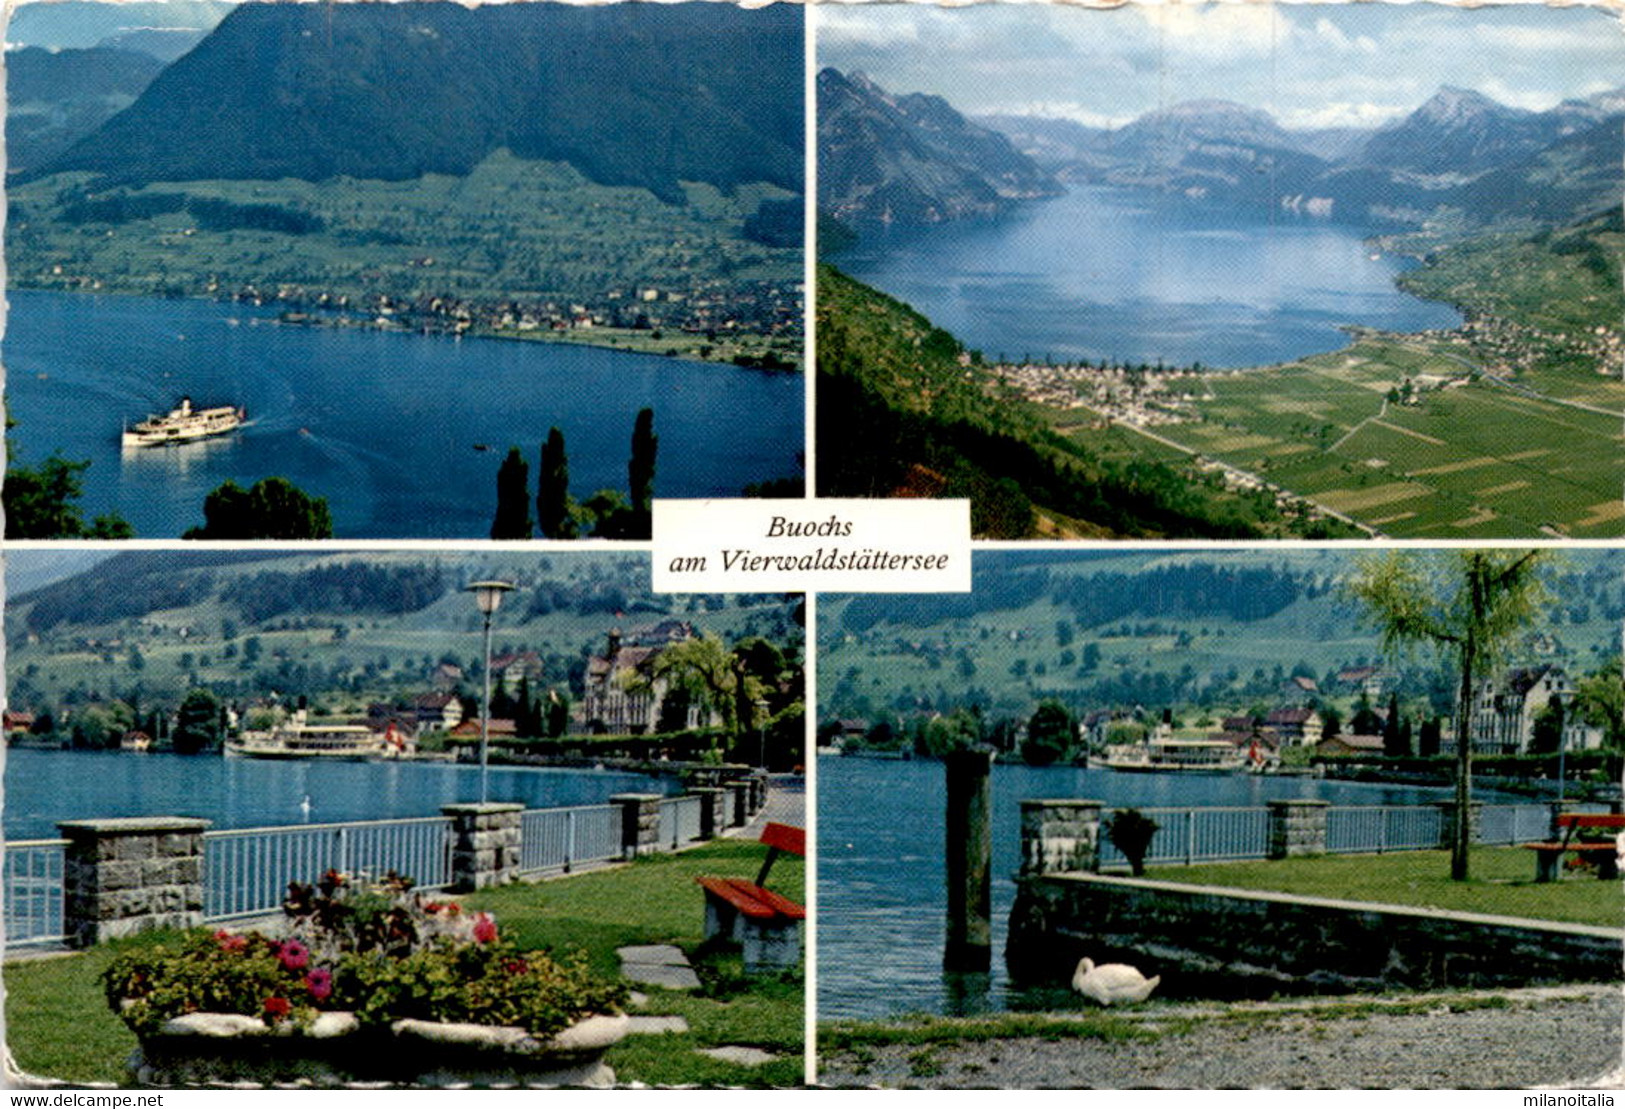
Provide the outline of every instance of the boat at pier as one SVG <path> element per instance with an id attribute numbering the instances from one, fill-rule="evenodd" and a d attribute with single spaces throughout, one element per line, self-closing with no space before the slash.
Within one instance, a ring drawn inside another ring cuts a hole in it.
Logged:
<path id="1" fill-rule="evenodd" d="M 227 434 L 238 429 L 246 421 L 246 409 L 229 405 L 194 410 L 189 397 L 183 397 L 178 407 L 163 415 L 153 415 L 122 431 L 122 445 L 126 447 L 145 447 L 185 443 Z"/>
<path id="2" fill-rule="evenodd" d="M 292 722 L 267 732 L 245 732 L 239 737 L 226 742 L 224 752 L 227 757 L 271 759 L 315 759 L 352 761 L 372 761 L 407 757 L 413 745 L 392 724 L 382 733 L 363 725 L 318 723 L 313 724 L 297 718 Z"/>

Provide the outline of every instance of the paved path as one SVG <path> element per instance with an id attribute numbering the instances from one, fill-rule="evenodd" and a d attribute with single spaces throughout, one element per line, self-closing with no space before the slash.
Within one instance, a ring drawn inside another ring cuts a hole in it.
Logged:
<path id="1" fill-rule="evenodd" d="M 1246 1012 L 1244 1019 L 1214 1019 L 1228 1010 L 1222 1006 L 1149 1006 L 1132 1011 L 1136 1021 L 1163 1034 L 1152 1042 L 1110 1042 L 1080 1039 L 1009 1038 L 935 1046 L 905 1045 L 859 1046 L 820 1060 L 820 1085 L 928 1088 L 999 1087 L 1152 1088 L 1518 1088 L 1574 1085 L 1619 1088 L 1625 1083 L 1621 1062 L 1622 993 L 1618 985 L 1408 996 L 1405 1001 L 1435 1002 L 1394 1012 L 1345 998 L 1326 1004 L 1281 1003 L 1229 1007 L 1229 1013 Z M 1167 1020 L 1204 1013 L 1188 1030 Z"/>

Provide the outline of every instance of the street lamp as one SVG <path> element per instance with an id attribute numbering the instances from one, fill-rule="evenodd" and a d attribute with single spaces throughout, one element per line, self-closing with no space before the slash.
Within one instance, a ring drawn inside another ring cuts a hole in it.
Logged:
<path id="1" fill-rule="evenodd" d="M 484 694 L 481 707 L 480 758 L 480 804 L 488 802 L 488 739 L 491 693 L 491 636 L 492 618 L 499 607 L 504 594 L 514 588 L 513 584 L 505 581 L 489 580 L 471 583 L 466 589 L 473 593 L 483 620 L 484 664 L 483 668 Z"/>

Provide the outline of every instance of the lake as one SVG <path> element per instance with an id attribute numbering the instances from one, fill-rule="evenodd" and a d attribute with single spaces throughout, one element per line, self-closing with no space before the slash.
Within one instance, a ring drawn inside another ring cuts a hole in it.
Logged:
<path id="1" fill-rule="evenodd" d="M 268 760 L 110 752 L 72 752 L 13 749 L 6 752 L 4 830 L 7 839 L 55 838 L 58 820 L 149 815 L 174 815 L 207 818 L 219 829 L 436 816 L 444 804 L 479 800 L 478 766 L 405 762 L 371 763 Z M 518 801 L 532 809 L 602 803 L 618 792 L 680 792 L 675 780 L 609 771 L 542 769 L 492 766 L 488 774 L 491 801 Z M 299 806 L 307 796 L 312 804 L 308 819 Z"/>
<path id="2" fill-rule="evenodd" d="M 1109 806 L 1257 806 L 1276 798 L 1319 798 L 1339 805 L 1420 804 L 1450 798 L 1450 789 L 1394 786 L 1301 778 L 1236 775 L 1125 774 L 1106 770 L 995 764 L 993 775 L 993 964 L 991 976 L 944 975 L 941 965 L 945 929 L 944 854 L 944 768 L 940 762 L 821 757 L 817 765 L 818 827 L 818 1011 L 821 1019 L 876 1018 L 909 1012 L 954 1013 L 1080 1003 L 1077 997 L 1038 990 L 1029 998 L 1011 987 L 1003 965 L 1005 936 L 1015 888 L 1012 877 L 1020 865 L 1020 800 L 1064 796 L 1104 800 Z"/>
<path id="3" fill-rule="evenodd" d="M 139 538 L 172 538 L 201 523 L 204 496 L 228 478 L 244 486 L 274 474 L 328 500 L 338 538 L 487 538 L 496 504 L 496 473 L 510 445 L 520 445 L 530 465 L 533 497 L 541 443 L 555 424 L 565 433 L 573 495 L 584 501 L 599 488 L 626 490 L 629 447 L 636 412 L 650 406 L 659 443 L 655 494 L 675 498 L 737 496 L 747 483 L 799 475 L 803 436 L 803 377 L 556 343 L 473 339 L 281 324 L 272 309 L 206 301 L 13 291 L 4 354 L 7 393 L 21 462 L 35 464 L 54 451 L 93 463 L 84 476 L 86 519 L 113 510 L 131 522 Z M 186 394 L 198 405 L 246 406 L 251 423 L 233 436 L 177 447 L 122 451 L 121 426 L 173 407 Z"/>
<path id="4" fill-rule="evenodd" d="M 847 273 L 904 301 L 984 355 L 1061 361 L 1106 359 L 1230 368 L 1280 362 L 1346 345 L 1339 325 L 1350 323 L 1397 331 L 1454 327 L 1461 321 L 1454 310 L 1401 293 L 1393 283 L 1405 260 L 1376 253 L 1363 241 L 1373 230 L 1282 213 L 1271 219 L 1257 212 L 1208 209 L 1121 189 L 1080 186 L 1062 197 L 1025 204 L 1001 218 L 867 234 L 853 249 L 830 256 Z"/>

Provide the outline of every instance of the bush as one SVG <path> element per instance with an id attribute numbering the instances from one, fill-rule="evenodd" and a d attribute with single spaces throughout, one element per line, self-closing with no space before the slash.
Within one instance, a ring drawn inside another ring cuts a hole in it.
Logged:
<path id="1" fill-rule="evenodd" d="M 1115 811 L 1105 823 L 1108 840 L 1128 859 L 1133 877 L 1143 876 L 1145 856 L 1154 837 L 1160 826 L 1157 821 L 1146 816 L 1137 809 L 1130 808 Z"/>

